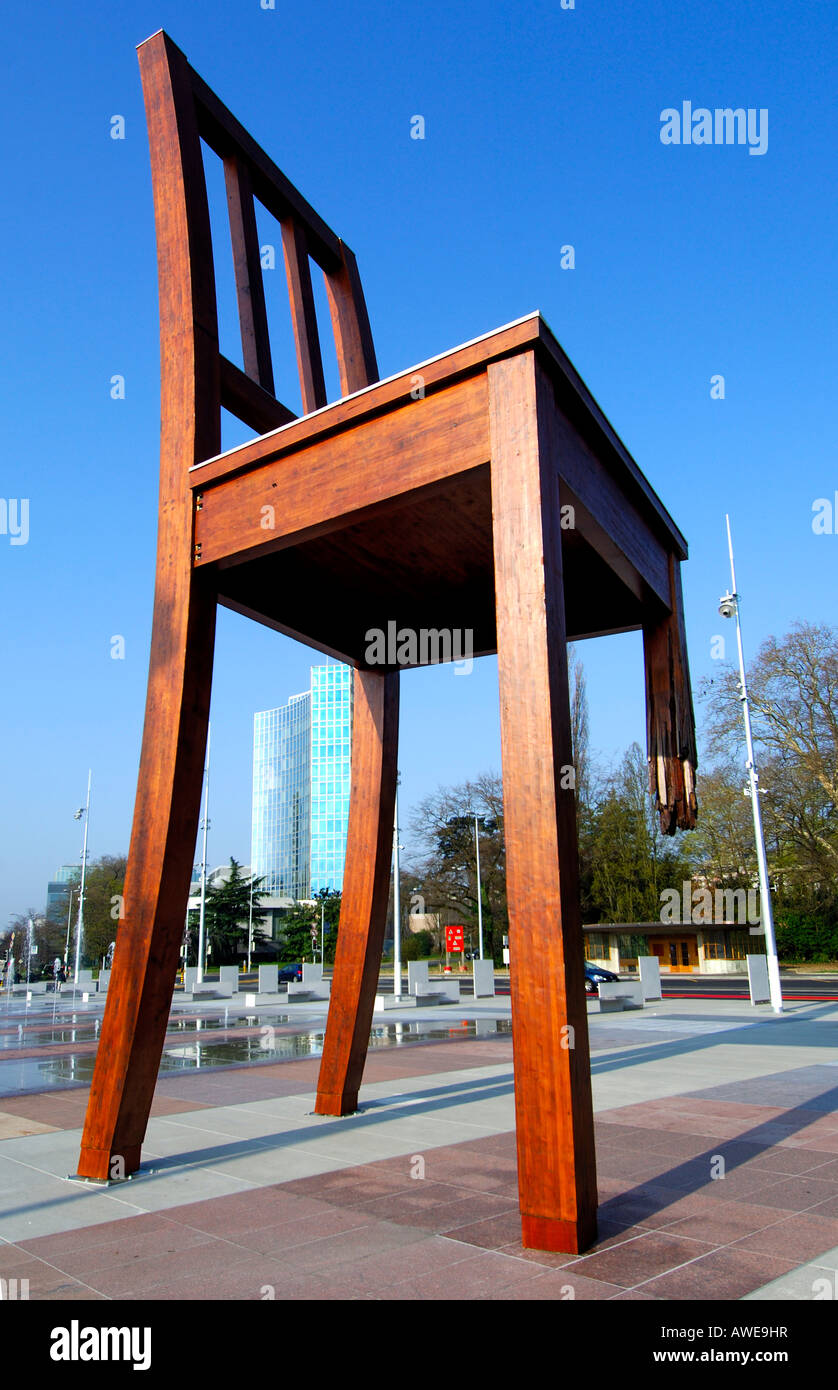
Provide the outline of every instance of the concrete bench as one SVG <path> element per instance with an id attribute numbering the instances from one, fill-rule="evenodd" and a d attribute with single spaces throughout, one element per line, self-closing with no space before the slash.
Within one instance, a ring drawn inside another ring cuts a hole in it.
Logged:
<path id="1" fill-rule="evenodd" d="M 258 994 L 274 993 L 278 993 L 279 989 L 278 976 L 278 967 L 275 963 L 270 965 L 260 965 L 258 968 Z"/>
<path id="2" fill-rule="evenodd" d="M 460 980 L 447 977 L 436 978 L 430 981 L 428 962 L 408 962 L 408 991 L 410 996 L 415 997 L 419 1006 L 458 1002 L 460 998 Z"/>
<path id="3" fill-rule="evenodd" d="M 302 982 L 290 981 L 287 987 L 287 997 L 289 1002 L 322 1001 L 330 1001 L 331 980 L 303 980 Z"/>
<path id="4" fill-rule="evenodd" d="M 460 980 L 435 980 L 429 983 L 427 991 L 416 995 L 417 1003 L 421 1006 L 437 1004 L 460 1003 Z"/>
<path id="5" fill-rule="evenodd" d="M 494 965 L 492 960 L 473 960 L 473 990 L 475 999 L 482 997 L 495 997 Z"/>
<path id="6" fill-rule="evenodd" d="M 218 981 L 205 979 L 199 983 L 197 966 L 189 966 L 184 969 L 183 984 L 184 995 L 190 995 L 194 999 L 232 998 L 233 993 L 238 992 L 238 971 L 236 966 L 232 968 L 236 973 L 236 979 L 220 977 Z M 230 968 L 222 967 L 222 970 Z"/>
<path id="7" fill-rule="evenodd" d="M 643 988 L 640 981 L 617 981 L 613 982 L 602 982 L 599 986 L 600 1013 L 620 1011 L 626 1009 L 640 1009 L 644 1008 Z"/>
<path id="8" fill-rule="evenodd" d="M 399 1009 L 408 1009 L 417 1007 L 418 997 L 414 995 L 402 995 L 398 998 L 393 994 L 376 994 L 374 1002 L 374 1012 L 380 1012 Z"/>

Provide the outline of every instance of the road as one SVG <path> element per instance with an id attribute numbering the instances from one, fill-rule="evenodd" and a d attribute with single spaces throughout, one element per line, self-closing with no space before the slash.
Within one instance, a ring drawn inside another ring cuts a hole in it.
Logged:
<path id="1" fill-rule="evenodd" d="M 749 998 L 747 978 L 743 976 L 727 976 L 679 975 L 670 977 L 662 976 L 661 982 L 663 996 L 667 998 Z M 838 973 L 826 976 L 781 973 L 781 981 L 784 998 L 805 1001 L 826 1001 L 838 999 Z M 471 997 L 473 993 L 471 974 L 459 975 L 455 973 L 452 978 L 459 979 L 462 997 Z M 392 974 L 382 973 L 379 978 L 379 988 L 381 993 L 393 993 L 394 979 Z M 496 994 L 508 997 L 510 989 L 508 976 L 500 975 L 495 980 Z M 242 975 L 241 989 L 257 987 L 257 977 L 254 971 L 250 976 Z M 403 988 L 406 992 L 406 973 L 403 979 Z"/>
<path id="2" fill-rule="evenodd" d="M 743 976 L 678 976 L 671 977 L 662 976 L 662 994 L 668 998 L 749 998 L 747 978 Z M 804 1000 L 832 1000 L 838 998 L 838 974 L 825 978 L 811 976 L 782 974 L 781 979 L 784 998 Z M 461 993 L 464 997 L 473 994 L 471 975 L 454 976 L 460 979 Z M 510 991 L 508 977 L 498 976 L 495 981 L 496 992 L 500 995 L 508 995 Z M 382 992 L 393 993 L 393 976 L 381 974 L 380 985 Z"/>

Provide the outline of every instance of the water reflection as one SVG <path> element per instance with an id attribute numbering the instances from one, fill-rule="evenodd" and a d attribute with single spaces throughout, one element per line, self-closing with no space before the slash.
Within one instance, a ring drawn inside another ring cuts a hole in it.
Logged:
<path id="1" fill-rule="evenodd" d="M 289 1015 L 250 1015 L 238 1022 L 260 1030 L 245 1037 L 213 1041 L 200 1039 L 164 1048 L 159 1070 L 160 1074 L 210 1067 L 223 1067 L 321 1056 L 325 1032 L 323 1028 L 288 1029 Z M 29 1090 L 47 1090 L 91 1082 L 96 1054 L 91 1053 L 0 1060 L 0 1095 Z M 422 1021 L 399 1022 L 377 1025 L 370 1031 L 370 1050 L 402 1045 L 410 1042 L 493 1036 L 511 1033 L 510 1019 L 480 1019 L 448 1024 Z M 193 1018 L 171 1019 L 169 1033 L 204 1033 L 223 1026 L 221 1019 Z M 49 1030 L 64 1036 L 50 1037 L 49 1041 L 81 1041 L 80 1034 L 87 1033 L 92 1038 L 94 1030 L 79 1028 L 70 1030 Z"/>

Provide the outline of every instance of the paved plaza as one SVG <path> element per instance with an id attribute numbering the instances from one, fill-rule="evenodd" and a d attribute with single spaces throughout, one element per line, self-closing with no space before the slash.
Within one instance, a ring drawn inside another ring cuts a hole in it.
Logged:
<path id="1" fill-rule="evenodd" d="M 30 1299 L 71 1300 L 195 1299 L 806 1300 L 838 1296 L 838 1004 L 792 1003 L 782 1018 L 738 1000 L 670 1000 L 620 1014 L 589 1013 L 600 1204 L 598 1245 L 581 1258 L 522 1249 L 517 1205 L 512 1058 L 508 998 L 378 1015 L 358 1115 L 339 1119 L 312 1114 L 326 1005 L 175 1005 L 139 1176 L 108 1188 L 73 1181 L 102 1001 L 58 1000 L 0 1003 L 0 1279 L 28 1280 Z"/>

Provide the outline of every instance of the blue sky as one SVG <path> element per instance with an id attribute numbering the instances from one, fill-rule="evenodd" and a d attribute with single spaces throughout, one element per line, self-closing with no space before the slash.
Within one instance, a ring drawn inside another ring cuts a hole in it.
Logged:
<path id="1" fill-rule="evenodd" d="M 17 7 L 6 14 L 2 111 L 5 172 L 2 497 L 29 500 L 28 541 L 1 534 L 3 771 L 0 929 L 11 913 L 43 906 L 47 878 L 81 852 L 80 826 L 71 819 L 94 769 L 90 853 L 122 852 L 128 843 L 143 716 L 154 573 L 159 402 L 158 329 L 153 211 L 136 45 L 160 26 L 358 255 L 383 376 L 539 308 L 687 538 L 691 557 L 683 572 L 693 684 L 712 671 L 718 596 L 728 585 L 724 511 L 732 515 L 747 654 L 799 618 L 834 622 L 838 535 L 812 533 L 812 502 L 835 495 L 835 18 L 830 3 L 608 4 L 385 3 L 261 7 L 260 0 L 92 3 Z M 210 859 L 249 858 L 252 714 L 306 687 L 314 654 L 221 609 L 213 700 L 213 797 Z M 403 815 L 428 791 L 500 765 L 495 662 L 487 658 L 466 678 L 445 667 L 404 677 L 401 757 Z M 594 746 L 608 759 L 645 733 L 640 635 L 633 634 L 583 645 Z M 684 103 L 768 111 L 768 148 L 661 144 L 661 111 Z M 575 246 L 576 269 L 560 269 L 560 245 Z M 725 400 L 710 399 L 712 375 L 725 375 Z M 110 378 L 125 376 L 125 400 L 110 399 Z M 425 140 L 409 138 L 413 115 L 425 116 Z M 125 117 L 125 140 L 109 138 L 114 114 Z M 124 638 L 125 660 L 110 658 L 113 637 Z M 229 325 L 228 299 L 221 297 L 222 336 Z"/>

